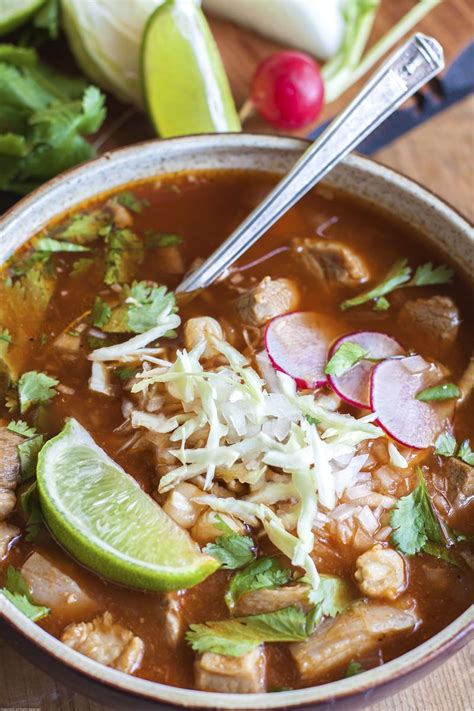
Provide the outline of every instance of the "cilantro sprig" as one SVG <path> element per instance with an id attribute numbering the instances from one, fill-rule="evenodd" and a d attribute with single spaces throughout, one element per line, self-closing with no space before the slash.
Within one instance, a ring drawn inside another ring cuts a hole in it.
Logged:
<path id="1" fill-rule="evenodd" d="M 0 591 L 3 595 L 31 620 L 37 621 L 47 616 L 50 612 L 49 608 L 35 604 L 33 600 L 30 588 L 22 577 L 20 571 L 16 570 L 13 566 L 8 566 L 5 585 Z"/>
<path id="2" fill-rule="evenodd" d="M 253 540 L 248 536 L 237 534 L 223 521 L 221 517 L 217 517 L 216 528 L 223 532 L 213 543 L 209 543 L 204 549 L 205 553 L 212 556 L 221 562 L 223 568 L 232 570 L 244 567 L 255 558 L 255 548 Z"/>
<path id="3" fill-rule="evenodd" d="M 356 365 L 369 356 L 369 351 L 358 344 L 350 341 L 344 341 L 334 353 L 328 362 L 325 368 L 325 374 L 332 375 L 339 377 L 345 374 Z"/>
<path id="4" fill-rule="evenodd" d="M 186 639 L 193 649 L 198 652 L 203 653 L 208 651 L 229 656 L 240 656 L 249 652 L 264 642 L 290 642 L 305 641 L 312 632 L 314 628 L 310 614 L 306 614 L 300 607 L 292 606 L 273 612 L 221 621 L 214 621 L 203 624 L 191 624 L 189 630 L 186 634 Z"/>
<path id="5" fill-rule="evenodd" d="M 232 610 L 242 595 L 254 591 L 264 589 L 273 589 L 285 585 L 291 581 L 291 573 L 289 569 L 284 567 L 277 557 L 263 557 L 249 563 L 246 567 L 239 571 L 232 577 L 225 599 L 228 608 Z"/>
<path id="6" fill-rule="evenodd" d="M 448 457 L 457 457 L 470 466 L 474 466 L 474 453 L 471 448 L 469 441 L 466 438 L 459 446 L 453 435 L 447 431 L 440 434 L 435 442 L 435 448 L 434 453 L 441 456 Z"/>
<path id="7" fill-rule="evenodd" d="M 402 287 L 416 287 L 450 283 L 454 273 L 452 269 L 444 265 L 433 267 L 431 262 L 420 265 L 412 277 L 412 268 L 408 266 L 408 259 L 400 259 L 395 262 L 382 281 L 371 289 L 341 303 L 341 309 L 345 310 L 372 301 L 374 302 L 374 310 L 385 310 L 389 308 L 390 304 L 384 296 Z"/>
<path id="8" fill-rule="evenodd" d="M 423 551 L 428 543 L 439 545 L 445 544 L 445 538 L 433 508 L 422 471 L 418 467 L 418 486 L 408 495 L 400 498 L 391 512 L 390 522 L 393 529 L 392 542 L 402 553 L 411 556 Z"/>
<path id="9" fill-rule="evenodd" d="M 36 371 L 29 371 L 22 375 L 18 383 L 18 393 L 21 413 L 24 414 L 32 405 L 41 404 L 46 404 L 57 395 L 56 386 L 60 383 L 56 379 L 44 373 Z"/>
<path id="10" fill-rule="evenodd" d="M 415 395 L 415 399 L 423 402 L 442 401 L 460 397 L 461 392 L 458 386 L 452 383 L 444 383 L 442 384 L 427 388 L 419 392 Z"/>

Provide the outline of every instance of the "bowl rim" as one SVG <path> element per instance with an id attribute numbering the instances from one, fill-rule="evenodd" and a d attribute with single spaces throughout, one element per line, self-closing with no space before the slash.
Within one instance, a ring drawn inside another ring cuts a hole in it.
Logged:
<path id="1" fill-rule="evenodd" d="M 200 691 L 175 687 L 131 676 L 100 664 L 68 647 L 22 614 L 1 594 L 0 599 L 0 617 L 22 637 L 66 667 L 79 674 L 114 690 L 145 701 L 160 701 L 171 706 L 190 708 L 277 709 L 347 699 L 353 696 L 370 693 L 415 671 L 454 651 L 474 636 L 474 604 L 441 631 L 409 652 L 363 674 L 317 686 L 277 693 L 265 693 L 242 695 Z M 205 147 L 216 143 L 230 149 L 301 151 L 308 145 L 309 140 L 264 134 L 231 134 L 206 134 L 165 139 L 152 139 L 110 151 L 97 158 L 70 169 L 37 188 L 30 194 L 22 198 L 0 218 L 0 240 L 4 230 L 11 229 L 36 202 L 56 187 L 68 182 L 72 191 L 74 181 L 109 162 L 133 160 L 135 153 L 164 147 L 173 150 L 173 146 Z M 466 235 L 470 234 L 471 224 L 461 213 L 424 186 L 375 160 L 357 155 L 350 155 L 344 162 L 401 188 L 440 213 Z"/>

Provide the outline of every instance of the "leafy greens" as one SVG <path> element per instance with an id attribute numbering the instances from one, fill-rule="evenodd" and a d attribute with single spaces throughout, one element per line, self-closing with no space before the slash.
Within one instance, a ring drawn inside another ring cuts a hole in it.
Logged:
<path id="1" fill-rule="evenodd" d="M 33 601 L 30 588 L 22 577 L 20 571 L 16 570 L 13 566 L 8 566 L 5 585 L 0 591 L 4 594 L 7 599 L 12 603 L 31 620 L 37 621 L 48 615 L 50 611 L 48 607 L 36 605 Z"/>

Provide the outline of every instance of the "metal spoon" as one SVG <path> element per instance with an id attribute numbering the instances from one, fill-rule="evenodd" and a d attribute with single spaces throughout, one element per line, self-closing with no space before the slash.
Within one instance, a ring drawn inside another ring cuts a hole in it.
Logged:
<path id="1" fill-rule="evenodd" d="M 191 292 L 204 288 L 226 273 L 227 269 L 243 254 L 290 208 L 407 99 L 441 71 L 444 66 L 443 51 L 439 43 L 433 38 L 417 33 L 391 56 L 375 74 L 351 103 L 327 128 L 305 152 L 289 172 L 217 250 L 199 267 L 185 278 L 177 288 L 178 293 Z"/>

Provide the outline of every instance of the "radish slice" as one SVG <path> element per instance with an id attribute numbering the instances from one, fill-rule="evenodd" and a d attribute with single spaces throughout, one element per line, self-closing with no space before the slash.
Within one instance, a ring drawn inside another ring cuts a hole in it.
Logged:
<path id="1" fill-rule="evenodd" d="M 265 347 L 271 362 L 274 368 L 291 376 L 295 381 L 298 387 L 313 389 L 324 385 L 328 382 L 324 370 L 327 360 L 329 345 L 341 331 L 341 326 L 331 318 L 312 312 L 294 312 L 276 317 L 269 322 L 265 331 Z"/>
<path id="2" fill-rule="evenodd" d="M 377 413 L 378 423 L 387 434 L 403 445 L 418 449 L 422 449 L 433 445 L 437 436 L 453 417 L 455 404 L 453 400 L 441 402 L 423 402 L 415 399 L 416 394 L 420 391 L 438 384 L 445 378 L 445 372 L 436 364 L 427 362 L 418 355 L 399 359 L 386 360 L 376 365 L 371 374 L 371 407 Z"/>
<path id="3" fill-rule="evenodd" d="M 353 406 L 360 408 L 370 409 L 370 376 L 375 364 L 368 361 L 361 361 L 342 376 L 328 375 L 328 382 L 341 399 Z M 329 354 L 330 359 L 343 343 L 348 341 L 359 345 L 368 351 L 371 358 L 383 359 L 391 356 L 404 355 L 404 350 L 396 340 L 385 334 L 367 331 L 368 332 L 358 332 L 346 335 L 334 343 Z"/>

